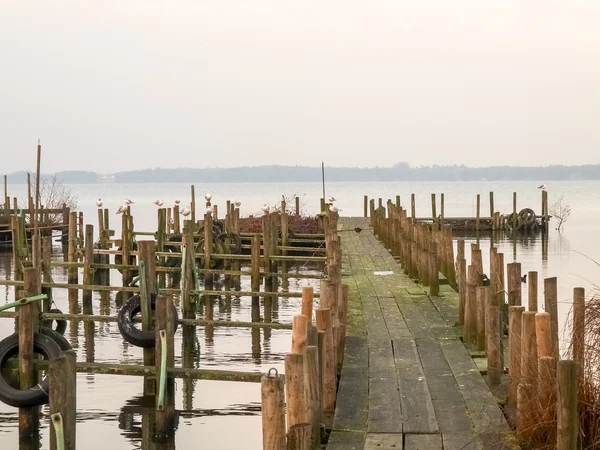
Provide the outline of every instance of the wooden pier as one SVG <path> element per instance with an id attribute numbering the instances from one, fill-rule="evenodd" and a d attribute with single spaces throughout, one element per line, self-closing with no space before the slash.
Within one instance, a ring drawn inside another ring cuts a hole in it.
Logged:
<path id="1" fill-rule="evenodd" d="M 332 450 L 343 449 L 440 449 L 515 448 L 510 429 L 498 404 L 460 338 L 461 330 L 458 326 L 458 294 L 448 285 L 441 285 L 439 296 L 429 296 L 428 290 L 405 275 L 396 260 L 370 230 L 368 220 L 361 218 L 341 218 L 341 226 L 344 282 L 350 286 L 345 357 L 339 383 L 338 398 L 332 430 L 327 447 Z"/>

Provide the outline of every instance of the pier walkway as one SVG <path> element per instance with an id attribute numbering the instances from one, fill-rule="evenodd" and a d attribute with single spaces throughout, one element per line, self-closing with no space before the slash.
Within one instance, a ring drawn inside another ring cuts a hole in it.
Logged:
<path id="1" fill-rule="evenodd" d="M 464 449 L 482 449 L 517 448 L 501 409 L 460 338 L 460 329 L 457 325 L 458 311 L 458 295 L 447 285 L 440 286 L 440 297 L 430 297 L 425 289 L 405 275 L 394 258 L 377 239 L 369 228 L 368 220 L 363 218 L 340 218 L 339 223 L 342 245 L 344 282 L 350 289 L 344 363 L 340 379 L 333 428 L 327 446 L 328 450 L 363 449 L 367 450 Z M 355 226 L 363 229 L 359 234 L 354 231 Z"/>

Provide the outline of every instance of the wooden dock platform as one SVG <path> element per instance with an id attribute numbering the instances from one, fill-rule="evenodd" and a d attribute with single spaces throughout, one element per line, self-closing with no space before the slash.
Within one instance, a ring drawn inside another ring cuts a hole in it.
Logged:
<path id="1" fill-rule="evenodd" d="M 460 338 L 461 329 L 457 326 L 458 314 L 458 294 L 448 285 L 440 285 L 440 297 L 430 297 L 425 289 L 405 275 L 396 261 L 369 229 L 368 220 L 363 218 L 339 218 L 339 226 L 342 245 L 344 282 L 350 289 L 345 356 L 338 388 L 338 397 L 332 430 L 327 446 L 329 450 L 348 449 L 383 450 L 448 449 L 446 450 L 519 448 L 497 401 Z M 357 234 L 354 227 L 359 227 L 363 230 Z"/>

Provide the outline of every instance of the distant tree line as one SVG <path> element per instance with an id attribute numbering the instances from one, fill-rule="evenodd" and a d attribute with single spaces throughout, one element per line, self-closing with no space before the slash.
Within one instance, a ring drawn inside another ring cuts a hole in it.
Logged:
<path id="1" fill-rule="evenodd" d="M 550 181 L 555 180 L 600 180 L 600 164 L 575 166 L 555 165 L 540 167 L 499 166 L 476 168 L 463 165 L 443 166 L 438 165 L 417 167 L 411 167 L 408 163 L 400 162 L 391 167 L 358 168 L 346 167 L 325 167 L 325 181 L 355 181 L 359 182 L 386 181 L 477 181 L 482 179 L 495 181 L 532 180 Z M 321 180 L 321 167 L 271 165 L 233 168 L 212 168 L 196 169 L 188 168 L 166 169 L 159 168 L 116 172 L 112 181 L 119 183 L 172 182 L 309 182 Z M 102 175 L 91 171 L 63 171 L 56 174 L 65 183 L 98 183 Z M 8 177 L 10 183 L 26 183 L 26 171 L 12 173 Z"/>

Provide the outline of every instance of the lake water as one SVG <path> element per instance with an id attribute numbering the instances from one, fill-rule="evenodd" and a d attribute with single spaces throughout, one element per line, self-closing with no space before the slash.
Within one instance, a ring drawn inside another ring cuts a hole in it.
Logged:
<path id="1" fill-rule="evenodd" d="M 560 195 L 572 207 L 572 214 L 560 234 L 551 226 L 547 243 L 547 253 L 542 251 L 541 236 L 514 240 L 504 234 L 496 244 L 506 263 L 517 261 L 522 262 L 522 272 L 539 271 L 539 303 L 543 305 L 543 278 L 558 276 L 559 312 L 564 319 L 569 309 L 574 287 L 583 286 L 590 295 L 600 272 L 600 268 L 578 251 L 600 262 L 600 244 L 597 239 L 600 228 L 600 182 L 553 182 L 548 185 L 550 205 Z M 176 448 L 261 449 L 260 384 L 177 380 L 176 404 L 179 420 L 175 440 Z M 431 215 L 430 193 L 445 193 L 445 217 L 475 216 L 476 194 L 481 194 L 482 216 L 487 216 L 489 192 L 494 191 L 496 209 L 503 213 L 512 212 L 512 192 L 518 192 L 518 209 L 529 207 L 539 214 L 541 210 L 541 193 L 536 187 L 543 182 L 480 182 L 365 183 L 328 183 L 325 194 L 335 196 L 342 216 L 363 216 L 363 195 L 386 200 L 400 194 L 403 206 L 410 204 L 410 194 L 415 192 L 417 216 Z M 141 420 L 148 420 L 147 411 L 140 404 L 142 381 L 137 377 L 78 374 L 78 418 L 77 439 L 79 448 L 125 450 L 140 448 L 157 448 L 142 442 Z M 247 328 L 215 328 L 207 333 L 204 327 L 197 327 L 197 344 L 201 351 L 194 356 L 196 367 L 265 372 L 272 366 L 283 372 L 283 359 L 291 344 L 291 334 L 288 330 L 254 331 Z M 114 214 L 126 197 L 133 200 L 132 210 L 136 231 L 153 231 L 157 229 L 156 199 L 163 199 L 168 207 L 178 198 L 184 204 L 190 201 L 190 186 L 186 184 L 107 184 L 71 185 L 86 223 L 96 224 L 96 199 L 100 197 L 111 211 L 111 228 L 120 234 L 120 217 Z M 220 211 L 225 211 L 225 200 L 241 201 L 241 215 L 259 214 L 263 204 L 276 205 L 283 195 L 300 197 L 303 213 L 317 214 L 322 190 L 321 183 L 284 184 L 252 183 L 196 184 L 196 188 L 197 205 L 202 205 L 204 192 L 210 192 Z M 94 341 L 85 338 L 85 327 L 81 323 L 75 328 L 70 325 L 65 335 L 77 349 L 78 360 L 142 364 L 142 350 L 126 344 L 120 336 L 116 323 L 96 323 Z M 215 303 L 214 319 L 250 321 L 251 315 L 250 298 L 234 298 Z M 16 448 L 18 440 L 17 410 L 0 403 L 0 448 Z M 300 299 L 281 299 L 273 321 L 291 323 L 291 317 L 299 312 Z M 106 295 L 94 294 L 94 313 L 115 315 L 118 309 L 115 294 Z M 0 254 L 0 279 L 12 277 L 12 262 L 9 253 Z M 54 290 L 55 303 L 64 311 L 68 310 L 66 290 Z M 485 271 L 489 273 L 489 238 L 480 237 Z M 316 285 L 315 280 L 291 279 L 289 289 L 297 292 L 305 285 Z M 0 318 L 0 336 L 6 336 L 13 331 L 13 320 Z M 25 199 L 26 185 L 10 185 L 9 196 Z M 6 304 L 15 298 L 12 289 L 0 286 L 0 293 Z M 176 364 L 181 365 L 182 341 L 178 332 L 175 346 Z M 43 419 L 41 447 L 48 448 L 48 421 Z M 53 280 L 66 283 L 66 270 L 54 267 Z M 61 262 L 60 247 L 56 247 L 54 258 Z M 114 284 L 120 282 L 118 271 L 111 275 Z M 523 285 L 523 298 L 527 299 L 527 285 Z M 243 280 L 242 289 L 249 289 L 248 282 Z M 476 237 L 468 237 L 467 244 L 473 242 Z"/>

